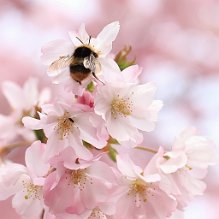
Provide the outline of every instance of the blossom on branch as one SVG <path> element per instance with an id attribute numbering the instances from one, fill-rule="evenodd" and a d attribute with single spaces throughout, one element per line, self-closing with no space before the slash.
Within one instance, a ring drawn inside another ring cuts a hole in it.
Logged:
<path id="1" fill-rule="evenodd" d="M 7 143 L 17 139 L 20 136 L 26 140 L 31 141 L 35 139 L 34 133 L 27 129 L 23 126 L 22 119 L 25 116 L 29 116 L 34 117 L 38 114 L 36 113 L 41 110 L 41 105 L 47 103 L 50 99 L 51 93 L 49 88 L 45 88 L 39 93 L 38 86 L 38 80 L 35 78 L 29 78 L 22 87 L 13 82 L 5 81 L 2 86 L 4 96 L 5 96 L 9 103 L 11 107 L 12 111 L 10 115 L 0 115 L 0 139 L 7 139 Z"/>
<path id="2" fill-rule="evenodd" d="M 179 210 L 183 210 L 195 196 L 203 194 L 206 187 L 204 180 L 209 166 L 214 165 L 217 160 L 215 145 L 207 138 L 196 134 L 195 129 L 188 129 L 182 132 L 176 139 L 169 150 L 150 148 L 141 145 L 144 139 L 144 132 L 152 132 L 158 119 L 158 113 L 163 105 L 162 101 L 155 99 L 156 87 L 152 82 L 140 83 L 139 77 L 143 69 L 132 61 L 126 61 L 128 50 L 119 53 L 114 60 L 110 54 L 113 42 L 117 36 L 120 27 L 118 22 L 113 22 L 103 28 L 96 38 L 91 37 L 85 30 L 85 25 L 81 25 L 78 33 L 70 32 L 71 41 L 60 40 L 49 43 L 42 50 L 42 59 L 48 67 L 47 73 L 51 77 L 53 82 L 69 88 L 73 92 L 65 92 L 65 96 L 54 97 L 52 102 L 48 102 L 50 97 L 48 89 L 38 92 L 36 79 L 29 79 L 22 88 L 11 82 L 4 82 L 3 87 L 3 92 L 14 111 L 8 116 L 0 115 L 0 142 L 10 142 L 0 149 L 0 200 L 4 200 L 12 196 L 12 205 L 20 216 L 25 219 L 33 218 L 50 219 L 166 219 Z M 5 155 L 18 146 L 28 145 L 26 141 L 22 143 L 13 142 L 21 136 L 31 142 L 25 152 L 25 165 L 11 162 Z"/>
<path id="3" fill-rule="evenodd" d="M 96 95 L 94 99 L 94 108 L 95 112 L 103 118 L 106 123 L 107 130 L 111 136 L 119 141 L 128 141 L 130 140 L 139 143 L 138 139 L 139 137 L 139 130 L 149 132 L 154 129 L 157 118 L 157 114 L 162 106 L 162 102 L 158 100 L 153 100 L 156 88 L 152 83 L 148 83 L 140 85 L 128 84 L 119 85 L 109 84 L 98 87 Z"/>

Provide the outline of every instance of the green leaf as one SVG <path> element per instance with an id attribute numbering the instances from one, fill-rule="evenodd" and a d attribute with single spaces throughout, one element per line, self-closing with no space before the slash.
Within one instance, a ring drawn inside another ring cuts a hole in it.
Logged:
<path id="1" fill-rule="evenodd" d="M 111 137 L 110 137 L 108 141 L 109 144 L 119 144 L 119 142 L 115 139 Z"/>
<path id="2" fill-rule="evenodd" d="M 95 87 L 94 83 L 91 81 L 87 86 L 86 90 L 87 90 L 92 93 L 94 91 Z"/>
<path id="3" fill-rule="evenodd" d="M 44 133 L 43 129 L 39 129 L 41 130 L 34 130 L 34 133 L 37 139 L 38 141 L 39 139 L 42 143 L 46 143 L 47 142 L 47 138 Z"/>
<path id="4" fill-rule="evenodd" d="M 116 162 L 116 155 L 119 153 L 111 146 L 109 146 L 108 153 L 109 157 L 115 162 Z"/>
<path id="5" fill-rule="evenodd" d="M 82 141 L 84 146 L 88 149 L 94 148 L 93 147 L 93 146 L 87 142 L 83 140 Z"/>

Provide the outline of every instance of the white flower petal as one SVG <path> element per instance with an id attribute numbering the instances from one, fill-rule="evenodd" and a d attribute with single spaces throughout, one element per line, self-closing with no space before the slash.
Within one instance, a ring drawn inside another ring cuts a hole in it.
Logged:
<path id="1" fill-rule="evenodd" d="M 27 110 L 28 109 L 36 105 L 38 101 L 38 94 L 39 96 L 38 89 L 38 80 L 35 78 L 29 78 L 25 83 L 23 89 L 24 96 L 25 98 L 23 101 L 25 100 L 25 105 L 27 106 Z"/>
<path id="2" fill-rule="evenodd" d="M 93 117 L 94 120 L 96 115 L 92 113 L 84 113 L 82 114 L 77 116 L 77 126 L 79 127 L 80 131 L 80 137 L 87 142 L 99 149 L 103 148 L 107 143 L 108 142 L 104 139 L 98 138 L 97 133 L 98 135 L 98 131 L 90 122 L 90 117 Z M 101 128 L 100 126 L 99 128 Z"/>
<path id="3" fill-rule="evenodd" d="M 88 160 L 92 158 L 92 153 L 82 144 L 82 140 L 79 137 L 79 132 L 74 131 L 69 137 L 69 142 L 71 142 L 71 144 L 69 146 L 73 148 L 77 156 L 82 159 L 88 159 Z"/>
<path id="4" fill-rule="evenodd" d="M 79 37 L 81 41 L 85 44 L 88 44 L 89 42 L 89 36 L 85 28 L 85 24 L 83 23 L 82 23 L 79 29 Z"/>
<path id="5" fill-rule="evenodd" d="M 119 170 L 123 175 L 134 179 L 137 178 L 137 175 L 133 168 L 134 165 L 128 156 L 124 155 L 118 155 L 116 156 L 117 166 Z"/>
<path id="6" fill-rule="evenodd" d="M 160 181 L 161 179 L 160 175 L 157 173 L 154 174 L 143 176 L 140 174 L 138 176 L 139 178 L 146 182 L 151 183 Z"/>
<path id="7" fill-rule="evenodd" d="M 80 26 L 78 33 L 74 32 L 75 31 L 70 31 L 69 34 L 69 36 L 71 40 L 75 47 L 75 48 L 83 45 L 84 43 L 85 45 L 89 43 L 89 38 L 90 38 L 85 28 L 85 24 L 83 22 Z"/>
<path id="8" fill-rule="evenodd" d="M 188 161 L 188 165 L 192 167 L 201 168 L 206 168 L 210 165 L 212 165 L 216 164 L 217 160 L 217 157 L 216 148 L 212 142 L 206 138 L 202 136 L 193 136 L 186 142 L 185 149 L 189 160 Z"/>
<path id="9" fill-rule="evenodd" d="M 120 118 L 114 119 L 112 118 L 107 121 L 107 129 L 109 133 L 111 136 L 119 141 L 127 141 L 131 138 L 129 137 L 134 135 L 132 134 L 136 132 L 135 128 L 129 125 L 125 119 L 118 119 Z"/>
<path id="10" fill-rule="evenodd" d="M 119 83 L 119 85 L 122 81 L 124 84 L 123 80 L 123 76 L 122 78 L 121 72 L 118 65 L 113 59 L 109 58 L 99 58 L 98 60 L 100 63 L 101 67 L 101 71 L 99 76 L 98 77 L 102 80 L 111 83 Z"/>
<path id="11" fill-rule="evenodd" d="M 94 45 L 95 49 L 101 51 L 101 56 L 105 56 L 111 51 L 112 47 L 112 43 L 115 39 L 119 31 L 120 27 L 120 25 L 118 21 L 111 23 L 104 27 L 102 31 L 98 34 L 97 38 L 92 41 Z"/>
<path id="12" fill-rule="evenodd" d="M 42 48 L 42 53 L 43 53 L 41 57 L 42 61 L 45 65 L 49 65 L 56 60 L 57 60 L 62 56 L 72 55 L 74 48 L 73 44 L 69 41 L 63 40 L 56 40 L 48 43 L 43 47 Z"/>
<path id="13" fill-rule="evenodd" d="M 37 218 L 40 217 L 41 213 L 42 213 L 43 207 L 42 201 L 38 199 L 34 199 L 30 198 L 31 199 L 25 199 L 24 196 L 25 195 L 22 190 L 21 191 L 17 193 L 14 197 L 12 201 L 12 205 L 16 210 L 16 212 L 24 217 L 28 218 L 32 218 L 33 216 Z"/>
<path id="14" fill-rule="evenodd" d="M 164 154 L 164 162 L 163 161 L 161 165 L 160 163 L 160 168 L 164 173 L 168 174 L 173 173 L 182 168 L 185 167 L 185 166 L 187 162 L 187 158 L 186 154 L 182 151 L 171 151 Z M 166 156 L 167 158 L 166 160 L 165 158 Z"/>
<path id="15" fill-rule="evenodd" d="M 11 107 L 15 110 L 19 110 L 23 109 L 24 101 L 24 97 L 23 92 L 21 88 L 21 87 L 14 83 L 9 81 L 5 81 L 4 83 L 3 81 L 2 87 L 3 93 L 5 97 L 6 97 Z"/>
<path id="16" fill-rule="evenodd" d="M 157 121 L 157 117 L 158 113 L 162 108 L 163 106 L 163 102 L 159 100 L 154 100 L 150 106 L 148 108 L 148 116 L 150 119 L 150 121 L 155 121 L 153 122 Z"/>
<path id="17" fill-rule="evenodd" d="M 188 128 L 182 131 L 179 136 L 175 139 L 173 146 L 172 145 L 173 150 L 184 149 L 185 145 L 185 141 L 191 137 L 192 136 L 196 134 L 196 129 L 193 127 L 189 128 Z"/>
<path id="18" fill-rule="evenodd" d="M 193 195 L 203 195 L 204 192 L 206 188 L 206 184 L 202 181 L 193 177 L 193 176 L 187 173 L 187 171 L 183 171 L 185 172 L 178 173 L 179 178 L 181 183 L 187 190 L 187 192 L 192 194 Z"/>
<path id="19" fill-rule="evenodd" d="M 30 117 L 23 117 L 22 120 L 23 123 L 26 128 L 33 130 L 37 130 L 42 129 L 42 122 L 41 124 L 40 120 Z"/>
<path id="20" fill-rule="evenodd" d="M 44 88 L 41 92 L 39 98 L 39 105 L 41 106 L 43 104 L 47 103 L 51 98 L 51 90 L 48 88 Z"/>
<path id="21" fill-rule="evenodd" d="M 78 35 L 75 31 L 69 31 L 68 34 L 72 42 L 75 47 L 75 48 L 81 45 L 81 42 L 77 39 Z"/>
<path id="22" fill-rule="evenodd" d="M 17 135 L 20 135 L 21 137 L 29 142 L 32 142 L 36 140 L 36 136 L 33 131 L 28 129 L 24 127 L 17 127 Z"/>
<path id="23" fill-rule="evenodd" d="M 27 169 L 23 165 L 12 163 L 8 162 L 10 163 L 2 164 L 0 171 L 0 200 L 5 200 L 19 191 L 22 190 L 22 182 L 21 178 L 27 174 Z"/>
<path id="24" fill-rule="evenodd" d="M 133 66 L 129 66 L 129 67 L 124 69 L 121 73 L 123 77 L 125 83 L 137 83 L 139 82 L 138 78 L 139 76 L 142 72 L 142 68 L 137 65 L 131 65 Z"/>
<path id="25" fill-rule="evenodd" d="M 92 165 L 90 165 L 88 173 L 89 176 L 97 178 L 103 181 L 114 183 L 116 182 L 114 180 L 116 179 L 115 176 L 112 171 L 111 166 L 107 165 L 105 162 L 99 161 L 94 162 Z"/>
<path id="26" fill-rule="evenodd" d="M 10 141 L 17 137 L 18 129 L 18 128 L 15 124 L 14 118 L 11 115 L 9 116 L 0 115 L 0 139 L 4 140 L 7 139 L 7 141 Z"/>
<path id="27" fill-rule="evenodd" d="M 64 142 L 61 142 L 58 137 L 57 135 L 53 135 L 48 138 L 47 145 L 45 149 L 45 154 L 44 152 L 43 160 L 47 161 L 51 158 L 56 155 L 63 150 L 65 146 Z"/>
<path id="28" fill-rule="evenodd" d="M 130 123 L 131 124 L 136 128 L 143 131 L 149 132 L 153 131 L 155 127 L 155 123 L 151 121 L 146 120 L 148 119 L 141 118 L 137 118 L 130 116 L 128 119 Z"/>
<path id="29" fill-rule="evenodd" d="M 55 84 L 57 84 L 65 82 L 67 80 L 72 80 L 70 76 L 69 68 L 67 67 L 56 71 L 49 72 L 47 73 L 49 77 L 53 78 L 52 79 L 52 82 Z"/>

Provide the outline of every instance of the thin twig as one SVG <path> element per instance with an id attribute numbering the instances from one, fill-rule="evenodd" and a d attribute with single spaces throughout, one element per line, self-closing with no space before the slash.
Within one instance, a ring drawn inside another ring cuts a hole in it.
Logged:
<path id="1" fill-rule="evenodd" d="M 135 149 L 143 150 L 151 153 L 155 154 L 159 151 L 153 150 L 153 149 L 142 146 L 137 146 L 139 147 L 135 147 Z"/>
<path id="2" fill-rule="evenodd" d="M 45 210 L 46 209 L 43 209 L 41 214 L 40 219 L 43 219 L 44 218 Z"/>

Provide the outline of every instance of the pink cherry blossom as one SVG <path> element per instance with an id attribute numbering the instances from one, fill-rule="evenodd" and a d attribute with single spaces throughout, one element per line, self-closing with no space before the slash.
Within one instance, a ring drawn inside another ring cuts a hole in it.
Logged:
<path id="1" fill-rule="evenodd" d="M 94 99 L 93 95 L 89 92 L 88 91 L 84 91 L 82 96 L 79 96 L 77 99 L 77 101 L 78 103 L 86 105 L 92 108 L 93 108 L 94 104 Z"/>
<path id="2" fill-rule="evenodd" d="M 168 173 L 176 172 L 179 169 L 186 167 L 190 169 L 197 168 L 206 169 L 209 165 L 213 165 L 215 164 L 217 159 L 216 156 L 216 150 L 215 146 L 212 141 L 203 136 L 198 135 L 196 134 L 196 130 L 194 128 L 190 128 L 183 131 L 176 139 L 174 143 L 170 152 L 166 152 L 164 155 L 167 159 L 163 161 L 163 162 L 160 166 L 163 172 Z"/>
<path id="3" fill-rule="evenodd" d="M 3 83 L 3 94 L 7 99 L 12 109 L 11 115 L 0 115 L 0 129 L 1 133 L 0 135 L 0 139 L 8 139 L 8 141 L 14 140 L 18 137 L 21 136 L 25 139 L 30 141 L 35 139 L 33 132 L 23 127 L 22 120 L 23 117 L 28 115 L 31 116 L 36 116 L 36 110 L 41 107 L 41 105 L 49 101 L 50 97 L 50 91 L 48 88 L 44 88 L 40 93 L 37 87 L 39 81 L 35 78 L 31 78 L 26 81 L 22 88 L 15 83 L 7 81 Z"/>
<path id="4" fill-rule="evenodd" d="M 87 210 L 83 213 L 79 215 L 77 214 L 70 214 L 66 213 L 58 214 L 55 215 L 50 213 L 49 211 L 45 212 L 44 217 L 46 219 L 77 219 L 111 219 L 111 217 L 110 217 L 105 214 L 98 208 L 93 208 L 95 209 Z"/>
<path id="5" fill-rule="evenodd" d="M 203 194 L 206 188 L 204 180 L 209 166 L 214 165 L 217 159 L 215 146 L 210 140 L 197 134 L 194 129 L 188 129 L 181 133 L 170 146 L 170 150 L 165 150 L 161 147 L 156 151 L 150 143 L 157 145 L 157 139 L 144 132 L 150 132 L 154 130 L 158 113 L 164 104 L 159 100 L 155 100 L 156 87 L 152 82 L 141 84 L 139 79 L 143 69 L 137 64 L 127 67 L 123 71 L 119 69 L 133 63 L 120 51 L 121 59 L 114 59 L 115 55 L 111 53 L 112 45 L 118 34 L 121 25 L 116 21 L 105 26 L 96 37 L 92 37 L 87 32 L 83 23 L 78 32 L 69 32 L 70 40 L 57 40 L 49 43 L 42 48 L 42 60 L 48 68 L 47 73 L 54 83 L 59 85 L 52 102 L 47 103 L 50 95 L 48 89 L 38 92 L 36 79 L 30 79 L 22 87 L 10 82 L 3 83 L 3 92 L 14 112 L 7 115 L 0 115 L 0 141 L 3 145 L 0 151 L 0 201 L 12 197 L 12 205 L 20 216 L 25 219 L 33 218 L 54 219 L 154 219 L 178 218 L 182 216 L 174 215 L 178 210 L 182 211 L 195 196 Z M 45 144 L 37 140 L 25 151 L 25 165 L 10 162 L 10 152 L 24 142 L 13 142 L 21 137 L 31 142 L 39 137 Z M 71 70 L 77 62 L 80 68 L 87 68 L 87 73 L 82 81 L 75 78 L 76 72 Z M 147 72 L 154 69 L 150 67 L 156 58 L 160 64 L 163 60 L 153 54 L 145 63 Z M 94 51 L 89 56 L 76 58 L 76 54 L 82 47 Z M 168 64 L 162 64 L 160 72 L 173 71 Z M 177 85 L 174 81 L 171 87 L 177 88 L 175 96 L 179 96 Z M 149 46 L 147 55 L 155 52 L 153 47 Z M 153 27 L 148 33 L 153 36 L 157 28 Z M 165 30 L 176 26 L 168 24 Z M 147 41 L 151 45 L 155 39 Z M 166 132 L 158 133 L 164 137 Z M 158 80 L 164 80 L 160 74 Z M 166 128 L 170 124 L 165 120 Z M 44 138 L 40 138 L 40 134 L 45 134 Z M 183 66 L 184 72 L 188 67 Z"/>
<path id="6" fill-rule="evenodd" d="M 203 195 L 206 188 L 206 185 L 203 179 L 206 175 L 208 166 L 212 165 L 216 163 L 217 157 L 216 149 L 214 145 L 210 140 L 203 136 L 197 135 L 195 128 L 190 128 L 182 132 L 176 139 L 172 147 L 172 150 L 168 152 L 163 152 L 160 148 L 160 157 L 158 166 L 163 174 L 162 176 L 161 185 L 167 192 L 174 195 L 177 200 L 179 209 L 183 209 L 195 196 L 199 195 Z"/>
<path id="7" fill-rule="evenodd" d="M 98 161 L 98 157 L 90 160 L 86 160 L 78 159 L 71 148 L 67 148 L 53 159 L 52 164 L 55 168 L 55 171 L 53 172 L 47 177 L 44 189 L 44 194 L 45 202 L 48 207 L 53 214 L 57 215 L 66 213 L 74 215 L 91 215 L 93 211 L 109 215 L 108 214 L 112 215 L 115 210 L 115 205 L 114 200 L 111 196 L 115 189 L 116 185 L 116 178 L 110 167 L 102 161 Z M 63 200 L 61 202 L 57 200 Z"/>
<path id="8" fill-rule="evenodd" d="M 92 156 L 91 152 L 83 145 L 82 140 L 86 141 L 95 147 L 99 149 L 103 148 L 107 143 L 108 135 L 104 127 L 103 122 L 101 118 L 90 111 L 83 111 L 85 105 L 78 105 L 76 104 L 71 106 L 62 103 L 58 103 L 54 105 L 44 105 L 42 108 L 42 113 L 39 114 L 40 120 L 35 119 L 30 117 L 25 117 L 23 121 L 26 127 L 33 129 L 43 129 L 47 138 L 48 138 L 47 147 L 46 157 L 48 159 L 62 151 L 65 148 L 69 146 L 74 148 L 75 152 L 79 158 L 88 158 Z"/>
<path id="9" fill-rule="evenodd" d="M 45 176 L 48 172 L 49 168 L 49 164 L 43 162 L 41 158 L 45 150 L 45 145 L 39 141 L 35 141 L 26 151 L 25 159 L 26 163 L 26 167 L 22 165 L 14 163 L 6 163 L 0 170 L 0 199 L 4 200 L 13 195 L 12 204 L 16 210 L 18 214 L 22 215 L 23 218 L 30 218 L 34 215 L 41 215 L 44 205 L 42 193 L 43 183 L 44 185 Z"/>
<path id="10" fill-rule="evenodd" d="M 160 177 L 158 173 L 154 172 L 152 173 L 150 168 L 146 167 L 143 169 L 140 167 L 135 165 L 129 157 L 122 155 L 117 155 L 117 165 L 119 170 L 124 177 L 123 182 L 120 186 L 121 187 L 120 196 L 117 205 L 116 213 L 114 214 L 114 218 L 128 218 L 132 219 L 139 218 L 152 218 L 156 218 L 163 219 L 171 215 L 171 213 L 175 210 L 176 206 L 176 202 L 173 197 L 170 196 L 160 189 L 159 186 Z M 158 205 L 157 200 L 158 200 L 163 204 Z"/>
<path id="11" fill-rule="evenodd" d="M 150 132 L 154 129 L 158 111 L 162 108 L 162 102 L 158 100 L 153 100 L 156 88 L 152 83 L 148 83 L 140 85 L 126 84 L 120 85 L 108 84 L 104 85 L 97 88 L 97 93 L 94 100 L 95 108 L 95 112 L 103 118 L 106 123 L 107 130 L 111 136 L 119 141 L 126 141 L 131 140 L 138 143 L 139 134 L 139 130 Z"/>

